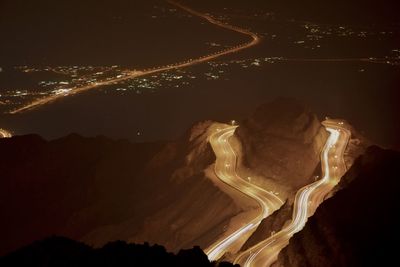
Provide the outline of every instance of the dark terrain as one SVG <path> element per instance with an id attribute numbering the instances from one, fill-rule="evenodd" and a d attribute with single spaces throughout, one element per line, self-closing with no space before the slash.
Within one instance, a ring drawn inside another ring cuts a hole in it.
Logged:
<path id="1" fill-rule="evenodd" d="M 35 135 L 29 135 L 0 140 L 0 169 L 1 173 L 0 186 L 1 197 L 0 208 L 4 219 L 0 223 L 1 240 L 0 245 L 0 255 L 53 234 L 66 236 L 70 238 L 84 240 L 88 243 L 100 246 L 112 240 L 129 240 L 140 242 L 163 243 L 170 251 L 199 244 L 204 246 L 213 241 L 214 235 L 207 236 L 207 232 L 219 231 L 220 225 L 238 211 L 232 200 L 222 193 L 208 179 L 204 178 L 203 170 L 215 160 L 211 150 L 207 144 L 200 146 L 196 136 L 182 138 L 183 143 L 177 142 L 173 143 L 133 144 L 127 141 L 115 141 L 104 137 L 86 138 L 76 135 L 72 135 L 53 141 L 46 141 Z M 208 221 L 189 235 L 194 225 L 204 220 Z M 187 158 L 190 154 L 198 160 L 188 163 Z M 213 207 L 208 210 L 203 207 Z M 163 218 L 157 219 L 157 214 Z"/>
<path id="2" fill-rule="evenodd" d="M 397 190 L 400 185 L 398 174 L 398 167 L 400 163 L 400 153 L 371 146 L 364 155 L 358 158 L 350 170 L 346 173 L 338 187 L 339 191 L 331 198 L 322 203 L 316 212 L 309 220 L 302 231 L 294 235 L 289 244 L 280 254 L 278 261 L 274 266 L 306 267 L 323 266 L 327 267 L 342 266 L 395 266 L 398 259 L 396 245 L 400 237 L 398 227 L 400 223 L 398 215 L 400 211 L 397 199 Z"/>
<path id="3" fill-rule="evenodd" d="M 57 267 L 62 266 L 66 267 L 95 266 L 107 266 L 111 267 L 115 266 L 119 267 L 126 266 L 140 266 L 153 267 L 166 266 L 183 267 L 187 266 L 200 267 L 217 266 L 224 267 L 235 266 L 227 262 L 215 263 L 210 263 L 205 253 L 198 247 L 185 250 L 180 250 L 176 255 L 172 253 L 168 253 L 163 246 L 155 245 L 151 246 L 147 243 L 143 244 L 131 244 L 121 241 L 110 242 L 101 248 L 95 249 L 82 243 L 65 238 L 55 236 L 39 241 L 37 241 L 6 256 L 0 258 L 0 265 L 5 267 L 18 266 L 40 266 Z"/>
<path id="4" fill-rule="evenodd" d="M 222 190 L 212 177 L 215 157 L 208 140 L 213 123 L 205 121 L 194 126 L 176 142 L 134 143 L 124 140 L 113 140 L 105 137 L 87 138 L 74 134 L 55 140 L 47 141 L 36 135 L 17 136 L 0 140 L 0 192 L 1 196 L 0 211 L 6 219 L 0 222 L 0 254 L 5 254 L 31 242 L 55 234 L 78 240 L 97 247 L 114 240 L 124 240 L 137 243 L 145 242 L 161 244 L 171 251 L 177 251 L 199 245 L 204 249 L 215 241 L 228 225 L 231 219 L 243 211 L 234 198 Z M 282 99 L 262 105 L 239 129 L 237 134 L 245 150 L 243 161 L 244 166 L 259 177 L 257 181 L 271 183 L 285 197 L 291 198 L 300 187 L 310 182 L 310 175 L 318 168 L 319 156 L 326 134 L 315 115 L 302 104 L 290 99 Z M 276 161 L 274 154 L 279 155 L 281 160 Z M 263 164 L 257 167 L 261 159 Z M 271 116 L 266 114 L 275 114 L 279 116 Z M 260 142 L 265 145 L 257 146 Z"/>
<path id="5" fill-rule="evenodd" d="M 206 173 L 212 170 L 215 157 L 207 141 L 213 122 L 205 121 L 194 126 L 176 142 L 134 143 L 124 140 L 113 140 L 105 137 L 87 138 L 74 134 L 49 142 L 36 135 L 17 136 L 0 140 L 0 191 L 1 197 L 0 210 L 4 219 L 0 221 L 0 254 L 4 255 L 32 242 L 55 234 L 82 241 L 97 248 L 111 241 L 120 240 L 138 243 L 162 244 L 168 251 L 175 252 L 198 245 L 204 249 L 215 241 L 216 237 L 224 231 L 232 218 L 243 211 L 231 196 L 220 189 Z M 399 222 L 396 216 L 398 212 L 395 197 L 398 184 L 396 168 L 400 161 L 399 153 L 372 146 L 353 165 L 336 189 L 336 194 L 321 205 L 302 231 L 293 237 L 288 247 L 280 254 L 277 266 L 366 266 L 370 263 L 390 261 L 394 254 L 391 245 L 398 237 L 397 226 Z M 242 164 L 264 180 L 286 189 L 287 204 L 265 220 L 244 246 L 249 247 L 273 231 L 278 231 L 290 217 L 293 194 L 303 185 L 310 182 L 310 176 L 319 169 L 319 153 L 326 136 L 316 116 L 308 108 L 292 99 L 279 99 L 259 107 L 252 116 L 242 122 L 236 133 L 243 150 Z M 359 155 L 367 143 L 354 131 L 349 150 L 345 156 L 346 160 Z M 125 247 L 124 243 L 115 243 L 111 246 Z M 79 245 L 80 249 L 89 250 L 86 246 Z M 278 162 L 273 155 L 280 155 Z"/>

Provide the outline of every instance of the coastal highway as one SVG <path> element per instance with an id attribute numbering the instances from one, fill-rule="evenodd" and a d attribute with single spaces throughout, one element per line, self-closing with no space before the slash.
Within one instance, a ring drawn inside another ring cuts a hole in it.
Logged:
<path id="1" fill-rule="evenodd" d="M 297 232 L 303 228 L 308 218 L 312 215 L 328 194 L 340 180 L 340 179 L 346 171 L 346 165 L 344 161 L 344 153 L 351 135 L 351 133 L 341 121 L 337 120 L 327 120 L 322 123 L 326 129 L 330 134 L 324 147 L 321 154 L 321 163 L 323 175 L 321 179 L 300 189 L 297 193 L 295 197 L 292 219 L 290 223 L 279 232 L 268 237 L 266 239 L 238 255 L 234 262 L 244 267 L 256 266 L 257 267 L 264 267 L 269 266 L 276 261 L 279 253 L 288 243 L 290 238 Z"/>
<path id="2" fill-rule="evenodd" d="M 225 234 L 205 250 L 208 257 L 212 261 L 217 260 L 227 252 L 235 253 L 239 250 L 241 246 L 260 223 L 262 219 L 268 216 L 269 214 L 283 205 L 282 200 L 275 195 L 249 182 L 238 175 L 236 171 L 237 165 L 237 156 L 229 142 L 238 126 L 225 125 L 224 127 L 219 127 L 209 138 L 210 143 L 216 156 L 215 169 L 216 176 L 224 183 L 243 193 L 243 197 L 253 199 L 259 205 L 259 213 L 253 218 L 249 218 L 239 227 L 233 232 Z"/>
<path id="3" fill-rule="evenodd" d="M 215 52 L 211 54 L 201 56 L 201 57 L 188 59 L 184 61 L 142 70 L 128 70 L 121 73 L 114 77 L 104 80 L 102 80 L 77 87 L 72 88 L 64 93 L 55 94 L 42 98 L 37 99 L 30 103 L 9 112 L 11 114 L 15 114 L 35 108 L 44 105 L 61 98 L 68 96 L 75 95 L 82 92 L 103 86 L 120 83 L 127 80 L 161 72 L 183 68 L 210 61 L 226 55 L 235 53 L 245 49 L 249 48 L 258 44 L 260 40 L 256 34 L 248 30 L 225 23 L 218 20 L 207 14 L 199 12 L 174 1 L 167 1 L 168 3 L 177 7 L 189 13 L 194 16 L 201 18 L 214 25 L 223 28 L 245 35 L 249 37 L 249 41 L 238 45 Z"/>
<path id="4" fill-rule="evenodd" d="M 9 132 L 5 130 L 0 128 L 0 138 L 8 138 L 12 137 L 12 134 Z"/>

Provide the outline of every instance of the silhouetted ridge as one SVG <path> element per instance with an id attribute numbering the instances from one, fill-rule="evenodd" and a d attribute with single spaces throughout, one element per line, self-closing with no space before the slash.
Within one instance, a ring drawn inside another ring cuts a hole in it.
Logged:
<path id="1" fill-rule="evenodd" d="M 167 252 L 163 246 L 157 245 L 150 246 L 148 243 L 140 244 L 127 243 L 123 241 L 116 241 L 108 243 L 101 248 L 95 249 L 82 243 L 64 237 L 54 236 L 49 238 L 36 242 L 0 258 L 0 266 L 6 267 L 11 266 L 44 266 L 48 267 L 55 266 L 71 267 L 88 266 L 145 266 L 149 267 L 156 266 L 173 266 L 182 267 L 190 266 L 194 267 L 219 266 L 223 267 L 234 266 L 231 263 L 225 262 L 219 264 L 210 262 L 204 252 L 197 245 L 191 249 L 182 250 L 175 254 Z"/>
<path id="2" fill-rule="evenodd" d="M 111 241 L 122 240 L 137 243 L 161 244 L 169 251 L 176 253 L 181 249 L 191 248 L 195 245 L 206 247 L 215 240 L 215 237 L 239 210 L 234 201 L 205 176 L 204 170 L 215 161 L 215 156 L 207 141 L 208 129 L 213 122 L 202 122 L 195 125 L 180 139 L 174 142 L 132 143 L 126 140 L 115 140 L 102 136 L 88 137 L 72 134 L 55 140 L 47 141 L 36 135 L 18 136 L 0 139 L 0 197 L 0 211 L 4 220 L 0 220 L 0 257 L 30 243 L 53 235 L 62 236 L 81 241 L 97 248 Z"/>

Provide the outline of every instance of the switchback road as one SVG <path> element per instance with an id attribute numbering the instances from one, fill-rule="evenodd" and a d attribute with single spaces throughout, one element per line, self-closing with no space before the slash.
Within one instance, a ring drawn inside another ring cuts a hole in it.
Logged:
<path id="1" fill-rule="evenodd" d="M 255 201 L 259 208 L 259 212 L 255 217 L 246 219 L 234 232 L 229 233 L 225 233 L 213 244 L 205 250 L 205 251 L 211 261 L 217 260 L 226 253 L 236 253 L 252 232 L 254 232 L 260 222 L 283 204 L 282 200 L 274 194 L 249 182 L 238 175 L 236 171 L 237 167 L 237 156 L 229 142 L 229 139 L 232 138 L 237 126 L 226 125 L 225 127 L 216 129 L 218 130 L 210 136 L 209 141 L 216 156 L 215 171 L 216 176 L 223 182 L 237 190 L 243 194 L 243 198 L 249 198 Z"/>
<path id="2" fill-rule="evenodd" d="M 280 251 L 288 244 L 289 240 L 294 234 L 302 229 L 306 223 L 308 218 L 312 215 L 320 204 L 328 194 L 340 180 L 340 179 L 346 171 L 346 166 L 344 160 L 344 153 L 351 135 L 351 132 L 345 127 L 343 122 L 336 120 L 327 120 L 322 123 L 330 134 L 321 154 L 321 162 L 323 175 L 321 179 L 300 189 L 297 193 L 295 197 L 292 219 L 291 223 L 280 231 L 238 255 L 234 262 L 246 267 L 266 267 L 275 262 Z"/>

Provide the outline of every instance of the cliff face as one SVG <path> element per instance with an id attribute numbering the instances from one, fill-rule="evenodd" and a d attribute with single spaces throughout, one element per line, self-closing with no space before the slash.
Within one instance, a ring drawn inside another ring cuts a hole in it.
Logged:
<path id="1" fill-rule="evenodd" d="M 216 159 L 205 137 L 205 133 L 210 123 L 206 122 L 195 127 L 184 136 L 181 141 L 173 143 L 133 144 L 126 141 L 114 141 L 103 137 L 85 138 L 75 135 L 48 142 L 37 136 L 23 136 L 0 140 L 0 193 L 1 197 L 0 210 L 4 219 L 0 221 L 0 254 L 55 233 L 77 239 L 82 239 L 90 244 L 99 246 L 111 240 L 119 239 L 137 241 L 146 241 L 163 244 L 170 250 L 196 245 L 207 246 L 216 236 L 207 236 L 206 233 L 219 230 L 238 210 L 233 201 L 216 187 L 203 174 L 203 170 Z M 199 236 L 206 236 L 200 240 L 195 239 Z"/>
<path id="2" fill-rule="evenodd" d="M 273 265 L 290 267 L 321 266 L 391 266 L 398 261 L 397 256 L 396 245 L 400 236 L 398 228 L 400 221 L 398 215 L 400 211 L 397 199 L 397 190 L 400 185 L 398 177 L 398 167 L 400 163 L 400 153 L 381 149 L 376 147 L 370 147 L 363 156 L 356 160 L 353 166 L 342 179 L 338 187 L 343 188 L 331 198 L 322 203 L 315 214 L 311 217 L 302 231 L 294 235 L 289 244 L 279 255 L 278 261 Z"/>
<path id="3" fill-rule="evenodd" d="M 243 122 L 237 130 L 237 135 L 242 143 L 243 155 L 243 164 L 257 174 L 271 180 L 275 183 L 288 188 L 293 192 L 312 181 L 312 175 L 319 163 L 320 153 L 327 137 L 327 133 L 318 120 L 315 114 L 311 113 L 305 106 L 294 100 L 290 99 L 279 99 L 276 101 L 263 105 L 257 109 L 253 116 Z"/>

